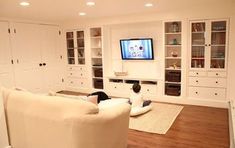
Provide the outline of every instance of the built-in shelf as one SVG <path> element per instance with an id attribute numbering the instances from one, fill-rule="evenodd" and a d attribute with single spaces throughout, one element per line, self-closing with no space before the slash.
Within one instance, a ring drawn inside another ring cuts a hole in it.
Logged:
<path id="1" fill-rule="evenodd" d="M 165 29 L 164 37 L 165 35 L 165 84 L 165 95 L 174 96 L 180 96 L 181 94 L 181 47 L 182 49 L 181 41 L 182 32 L 181 34 L 182 27 L 182 23 L 179 21 L 175 21 L 177 22 L 165 22 L 164 27 L 165 27 L 164 31 Z"/>
<path id="2" fill-rule="evenodd" d="M 90 40 L 91 52 L 92 72 L 92 76 L 93 88 L 96 89 L 103 89 L 103 69 L 102 48 L 102 29 L 99 27 L 95 28 L 90 28 Z"/>

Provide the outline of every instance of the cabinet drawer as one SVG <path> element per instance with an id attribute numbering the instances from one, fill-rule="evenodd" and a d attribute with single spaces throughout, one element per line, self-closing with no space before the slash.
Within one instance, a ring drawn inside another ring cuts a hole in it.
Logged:
<path id="1" fill-rule="evenodd" d="M 226 89 L 222 88 L 211 88 L 195 87 L 189 87 L 189 97 L 196 98 L 204 99 L 213 100 L 226 100 Z"/>
<path id="2" fill-rule="evenodd" d="M 88 87 L 88 80 L 86 79 L 72 78 L 68 78 L 68 80 L 67 84 L 69 87 L 84 88 Z"/>
<path id="3" fill-rule="evenodd" d="M 109 83 L 109 90 L 111 90 L 113 92 L 119 92 L 119 93 L 124 90 L 122 89 L 123 83 L 119 84 L 120 83 Z"/>
<path id="4" fill-rule="evenodd" d="M 157 95 L 157 85 L 142 85 L 141 88 L 142 86 L 141 91 L 144 95 Z"/>
<path id="5" fill-rule="evenodd" d="M 189 76 L 207 76 L 207 73 L 203 71 L 190 71 L 189 74 Z"/>
<path id="6" fill-rule="evenodd" d="M 75 71 L 68 71 L 67 76 L 70 77 L 75 77 L 82 78 L 86 78 L 87 74 L 85 72 Z"/>
<path id="7" fill-rule="evenodd" d="M 73 66 L 68 66 L 67 70 L 70 71 L 79 71 L 86 72 L 86 67 L 82 66 L 77 67 Z"/>
<path id="8" fill-rule="evenodd" d="M 215 78 L 199 77 L 189 77 L 189 85 L 192 86 L 196 86 L 209 87 L 213 87 L 226 88 L 226 79 L 224 78 Z"/>
<path id="9" fill-rule="evenodd" d="M 78 80 L 75 78 L 68 78 L 67 81 L 67 85 L 70 87 L 78 87 Z"/>
<path id="10" fill-rule="evenodd" d="M 208 76 L 211 77 L 226 77 L 226 72 L 208 72 Z"/>

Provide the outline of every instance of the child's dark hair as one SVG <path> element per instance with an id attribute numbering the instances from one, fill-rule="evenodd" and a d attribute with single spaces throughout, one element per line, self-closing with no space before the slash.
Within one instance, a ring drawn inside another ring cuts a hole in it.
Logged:
<path id="1" fill-rule="evenodd" d="M 141 88 L 142 87 L 138 84 L 140 83 L 134 83 L 132 87 L 133 91 L 136 93 L 140 92 Z"/>

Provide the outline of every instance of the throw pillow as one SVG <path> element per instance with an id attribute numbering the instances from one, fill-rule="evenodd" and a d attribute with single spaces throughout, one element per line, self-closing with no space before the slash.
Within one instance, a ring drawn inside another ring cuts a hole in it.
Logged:
<path id="1" fill-rule="evenodd" d="M 87 99 L 87 101 L 93 103 L 97 105 L 98 103 L 98 95 L 91 95 L 93 96 L 88 96 Z"/>

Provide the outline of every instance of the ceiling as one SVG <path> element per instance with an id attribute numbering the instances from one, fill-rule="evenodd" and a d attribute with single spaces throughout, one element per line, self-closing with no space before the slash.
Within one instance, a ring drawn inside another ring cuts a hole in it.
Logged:
<path id="1" fill-rule="evenodd" d="M 90 18 L 113 17 L 118 16 L 148 13 L 154 13 L 176 9 L 181 9 L 199 6 L 211 5 L 221 3 L 221 4 L 228 3 L 235 0 L 93 0 L 97 4 L 94 6 L 86 6 L 86 0 L 27 0 L 31 5 L 27 7 L 23 7 L 18 4 L 23 0 L 0 0 L 0 17 L 5 18 L 10 18 L 25 19 L 41 21 L 62 22 L 66 21 L 83 19 Z M 148 2 L 152 2 L 154 6 L 148 8 L 143 5 Z M 79 12 L 85 12 L 88 14 L 85 16 L 78 16 Z"/>

